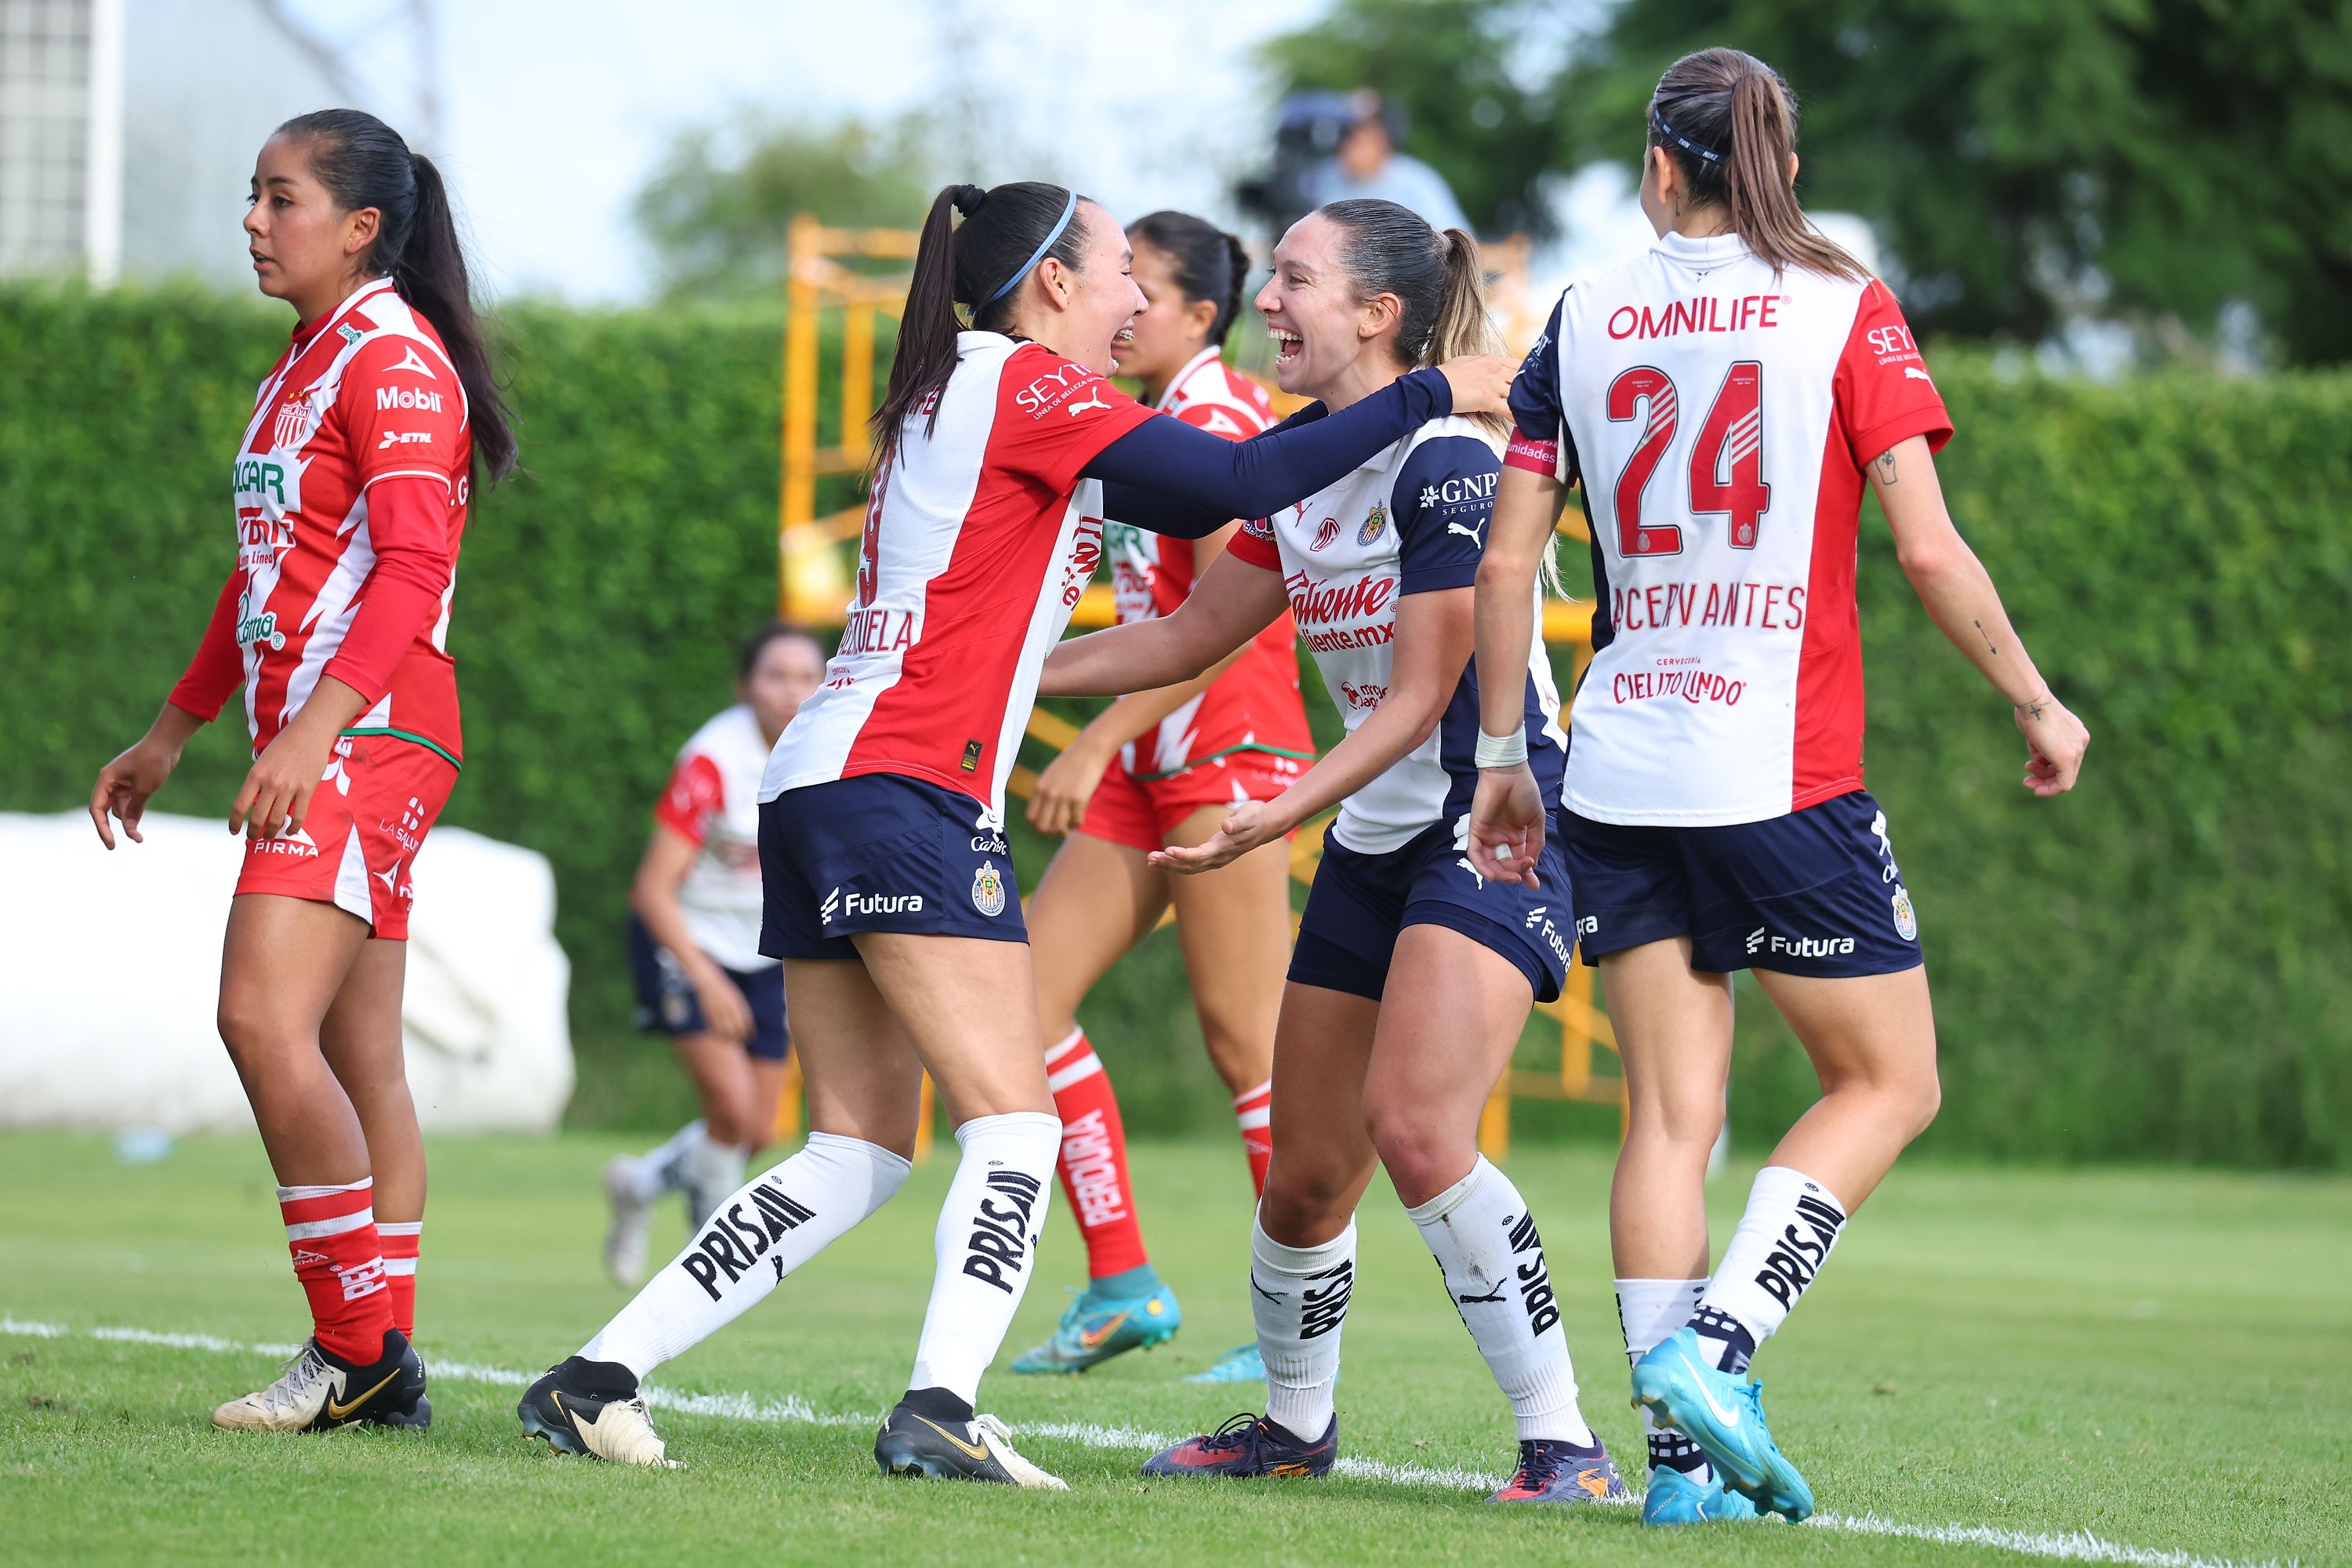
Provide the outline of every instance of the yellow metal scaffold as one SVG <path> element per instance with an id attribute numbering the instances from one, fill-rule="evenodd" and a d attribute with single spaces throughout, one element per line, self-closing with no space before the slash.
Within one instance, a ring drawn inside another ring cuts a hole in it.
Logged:
<path id="1" fill-rule="evenodd" d="M 784 618 L 810 626 L 840 626 L 851 586 L 843 548 L 864 530 L 862 501 L 821 516 L 816 509 L 819 479 L 863 473 L 871 451 L 865 426 L 875 403 L 877 343 L 880 318 L 901 315 L 908 274 L 862 270 L 845 262 L 912 262 L 919 236 L 908 230 L 830 228 L 803 215 L 791 224 L 784 342 L 778 605 Z M 1496 1158 L 1507 1150 L 1513 1097 L 1625 1107 L 1622 1072 L 1596 1072 L 1595 1047 L 1616 1052 L 1614 1030 L 1593 999 L 1594 972 L 1580 961 L 1571 966 L 1559 1000 L 1536 1009 L 1559 1028 L 1557 1069 L 1513 1068 L 1499 1084 L 1481 1116 L 1481 1149 Z M 1501 268 L 1496 289 L 1498 317 L 1515 344 L 1527 338 L 1530 318 L 1523 241 L 1489 247 L 1489 262 Z M 1542 627 L 1548 643 L 1570 648 L 1574 677 L 1580 677 L 1591 657 L 1591 603 L 1546 600 Z M 834 440 L 820 445 L 824 409 L 824 343 L 831 320 L 840 322 Z M 1297 881 L 1312 882 L 1328 816 L 1304 826 L 1293 838 L 1289 865 Z M 1027 735 L 1057 751 L 1076 738 L 1077 727 L 1040 707 L 1028 719 Z M 1108 586 L 1091 585 L 1073 614 L 1073 625 L 1102 627 L 1114 622 Z M 1588 538 L 1581 512 L 1572 510 L 1561 520 L 1560 532 L 1580 542 Z M 1028 798 L 1036 774 L 1015 766 L 1008 784 L 1016 797 Z M 929 1137 L 929 1080 L 921 1137 Z M 787 1115 L 797 1109 L 798 1094 L 786 1093 Z"/>

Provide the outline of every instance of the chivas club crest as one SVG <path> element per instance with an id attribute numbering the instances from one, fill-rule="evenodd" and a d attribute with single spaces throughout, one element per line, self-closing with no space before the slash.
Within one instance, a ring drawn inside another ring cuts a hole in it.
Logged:
<path id="1" fill-rule="evenodd" d="M 1383 535 L 1388 523 L 1388 512 L 1383 503 L 1375 501 L 1357 533 L 1357 542 L 1360 546 L 1370 546 Z"/>
<path id="2" fill-rule="evenodd" d="M 309 424 L 309 412 L 306 399 L 293 398 L 281 405 L 276 413 L 272 437 L 273 449 L 298 447 L 306 437 Z"/>
<path id="3" fill-rule="evenodd" d="M 971 888 L 971 899 L 976 909 L 983 915 L 993 918 L 1001 914 L 1006 907 L 1007 898 L 1005 881 L 992 861 L 984 861 L 975 872 Z"/>

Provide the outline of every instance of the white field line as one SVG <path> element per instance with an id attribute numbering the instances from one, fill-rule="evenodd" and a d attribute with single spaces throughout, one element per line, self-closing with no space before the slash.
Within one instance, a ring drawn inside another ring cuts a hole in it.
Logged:
<path id="1" fill-rule="evenodd" d="M 1887 1520 L 1874 1514 L 1849 1516 L 1820 1513 L 1806 1527 L 1950 1545 L 1979 1546 L 2045 1560 L 2142 1568 L 2297 1568 L 2294 1562 L 2241 1562 L 2110 1542 L 2087 1531 L 2048 1533 L 1979 1525 L 1923 1526 Z M 796 1395 L 767 1400 L 746 1394 L 692 1394 L 646 1386 L 642 1394 L 651 1407 L 770 1425 L 793 1424 L 833 1427 L 863 1427 L 879 1425 L 880 1413 L 822 1412 Z M 175 1349 L 288 1359 L 300 1347 L 283 1343 L 244 1343 L 205 1334 L 164 1332 L 125 1327 L 101 1327 L 86 1330 L 0 1315 L 0 1335 L 52 1339 L 76 1337 Z M 1334 1468 L 1340 1474 L 1397 1484 L 1463 1491 L 1492 1491 L 1505 1478 L 1455 1467 L 1430 1467 L 1342 1456 Z M 1091 1423 L 1024 1423 L 1017 1430 L 1105 1450 L 1151 1452 L 1179 1441 L 1175 1435 Z M 525 1388 L 538 1374 L 516 1369 L 438 1359 L 429 1364 L 433 1376 L 511 1388 Z"/>

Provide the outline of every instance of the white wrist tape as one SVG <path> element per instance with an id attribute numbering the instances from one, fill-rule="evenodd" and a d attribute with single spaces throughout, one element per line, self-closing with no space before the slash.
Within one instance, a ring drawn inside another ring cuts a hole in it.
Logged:
<path id="1" fill-rule="evenodd" d="M 1529 755 L 1525 730 L 1517 730 L 1507 736 L 1498 737 L 1486 734 L 1482 730 L 1476 739 L 1474 755 L 1475 766 L 1481 770 L 1514 767 L 1526 763 Z"/>

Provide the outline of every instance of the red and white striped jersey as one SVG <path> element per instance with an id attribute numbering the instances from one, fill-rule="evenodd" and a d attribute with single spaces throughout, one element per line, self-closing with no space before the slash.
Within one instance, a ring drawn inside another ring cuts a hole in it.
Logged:
<path id="1" fill-rule="evenodd" d="M 1575 698 L 1563 804 L 1592 820 L 1628 825 L 1712 826 L 1770 819 L 1863 787 L 1864 689 L 1854 579 L 1864 467 L 1902 439 L 1923 434 L 1938 449 L 1952 427 L 1895 300 L 1879 281 L 1856 283 L 1796 268 L 1778 275 L 1733 235 L 1699 238 L 1669 234 L 1642 258 L 1568 289 L 1518 375 L 1510 400 L 1518 428 L 1505 462 L 1582 482 L 1593 535 L 1595 656 Z"/>
<path id="2" fill-rule="evenodd" d="M 467 521 L 471 449 L 466 394 L 433 326 L 402 300 L 389 279 L 375 279 L 307 329 L 302 327 L 258 391 L 254 414 L 238 448 L 233 473 L 240 584 L 234 636 L 241 651 L 248 726 L 257 754 L 302 706 L 341 647 L 360 607 L 360 592 L 377 559 L 370 535 L 368 488 L 381 479 L 415 476 L 439 484 L 447 494 L 447 552 L 454 562 Z M 458 761 L 461 739 L 454 665 L 445 647 L 454 584 L 401 659 L 383 697 L 345 732 L 388 734 L 421 742 Z"/>
<path id="3" fill-rule="evenodd" d="M 732 971 L 757 971 L 779 962 L 761 955 L 759 945 L 763 903 L 758 841 L 758 795 L 770 748 L 750 705 L 738 703 L 710 719 L 680 748 L 670 781 L 655 810 L 656 820 L 699 849 L 677 894 L 688 933 L 713 961 Z"/>
<path id="4" fill-rule="evenodd" d="M 1121 751 L 1122 766 L 1140 780 L 1163 777 L 1237 752 L 1260 751 L 1305 759 L 1313 757 L 1313 744 L 1299 690 L 1295 624 L 1286 612 L 1265 630 L 1212 686 Z M 1105 555 L 1111 571 L 1116 617 L 1123 625 L 1172 613 L 1192 593 L 1196 575 L 1196 541 L 1158 534 L 1110 518 L 1105 524 Z M 1216 347 L 1204 348 L 1171 380 L 1156 408 L 1199 428 L 1239 441 L 1255 437 L 1274 425 L 1270 401 L 1260 384 L 1227 370 Z"/>
<path id="5" fill-rule="evenodd" d="M 1102 559 L 1102 485 L 1079 475 L 1097 453 L 1155 415 L 1097 374 L 1036 345 L 991 332 L 960 332 L 957 367 L 933 404 L 911 414 L 867 507 L 856 588 L 824 687 L 802 706 L 771 756 L 760 790 L 762 801 L 805 785 L 877 772 L 929 781 L 971 795 L 1001 820 L 1003 787 L 1032 707 L 1041 667 Z"/>

